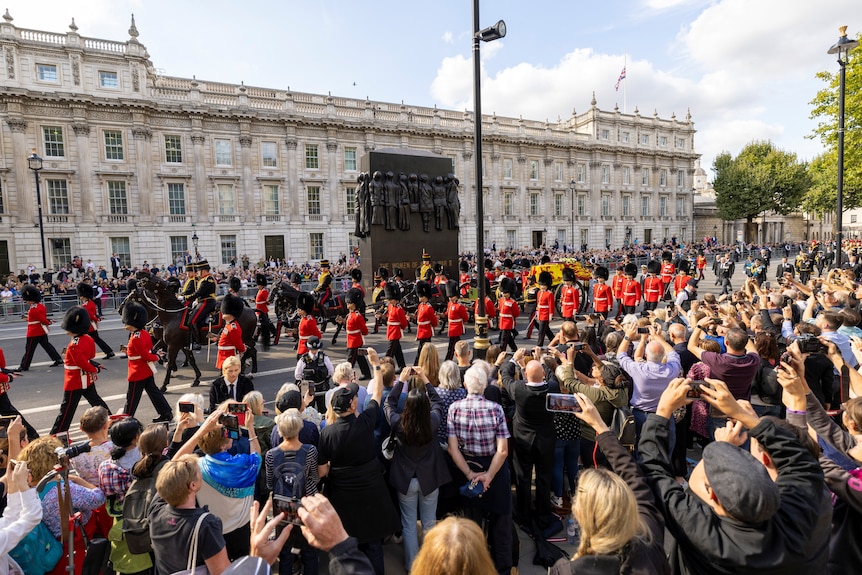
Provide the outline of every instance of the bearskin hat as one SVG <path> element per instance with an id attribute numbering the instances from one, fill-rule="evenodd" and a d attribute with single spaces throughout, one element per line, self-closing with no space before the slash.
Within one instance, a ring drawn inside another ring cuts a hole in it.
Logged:
<path id="1" fill-rule="evenodd" d="M 627 263 L 624 268 L 624 274 L 633 277 L 637 276 L 638 270 L 637 265 L 633 263 Z"/>
<path id="2" fill-rule="evenodd" d="M 348 290 L 344 297 L 345 303 L 357 305 L 361 303 L 363 299 L 363 295 L 361 290 L 357 288 L 352 288 Z"/>
<path id="3" fill-rule="evenodd" d="M 483 277 L 484 288 L 484 292 L 486 295 L 490 294 L 490 282 L 487 277 Z"/>
<path id="4" fill-rule="evenodd" d="M 601 279 L 605 280 L 609 280 L 609 271 L 607 267 L 603 266 L 597 266 L 594 271 L 594 276 Z"/>
<path id="5" fill-rule="evenodd" d="M 264 286 L 264 287 L 268 284 L 267 278 L 264 274 L 260 273 L 258 273 L 255 277 L 255 281 L 257 286 Z"/>
<path id="6" fill-rule="evenodd" d="M 389 272 L 387 268 L 385 267 L 380 267 L 377 271 L 377 275 L 381 280 L 385 280 L 389 278 Z"/>
<path id="7" fill-rule="evenodd" d="M 309 314 L 313 312 L 315 302 L 314 298 L 311 293 L 305 292 L 301 292 L 297 299 L 297 307 L 302 310 Z"/>
<path id="8" fill-rule="evenodd" d="M 484 262 L 484 265 L 485 269 L 492 269 L 493 267 L 493 263 L 491 259 L 490 258 L 486 258 Z"/>
<path id="9" fill-rule="evenodd" d="M 468 262 L 462 260 L 459 264 L 459 270 L 462 272 L 469 272 L 470 268 L 470 266 Z"/>
<path id="10" fill-rule="evenodd" d="M 228 285 L 229 289 L 238 294 L 242 287 L 240 278 L 236 276 L 231 276 L 228 281 Z"/>
<path id="11" fill-rule="evenodd" d="M 517 288 L 516 284 L 514 280 L 508 277 L 503 277 L 499 283 L 500 291 L 511 296 L 515 293 Z"/>
<path id="12" fill-rule="evenodd" d="M 545 286 L 549 288 L 553 285 L 553 278 L 550 272 L 546 271 L 541 271 L 538 277 L 538 283 Z"/>
<path id="13" fill-rule="evenodd" d="M 239 317 L 242 314 L 244 306 L 242 299 L 237 296 L 231 294 L 227 294 L 222 301 L 221 309 L 222 315 L 230 315 L 235 317 Z"/>
<path id="14" fill-rule="evenodd" d="M 425 281 L 418 281 L 415 285 L 417 296 L 426 298 L 430 299 L 432 295 L 431 285 Z"/>
<path id="15" fill-rule="evenodd" d="M 61 323 L 61 328 L 65 331 L 71 333 L 76 336 L 84 335 L 88 333 L 91 327 L 89 314 L 82 306 L 74 306 L 68 310 Z"/>
<path id="16" fill-rule="evenodd" d="M 505 258 L 502 264 L 504 268 L 508 269 L 512 268 L 513 264 L 512 260 L 509 258 Z"/>
<path id="17" fill-rule="evenodd" d="M 30 284 L 26 284 L 22 290 L 21 297 L 24 302 L 31 302 L 36 303 L 40 302 L 42 298 L 41 293 L 36 287 Z"/>
<path id="18" fill-rule="evenodd" d="M 656 260 L 650 260 L 647 264 L 647 272 L 653 274 L 658 274 L 661 270 L 661 263 Z"/>
<path id="19" fill-rule="evenodd" d="M 661 257 L 663 261 L 668 261 L 668 262 L 672 261 L 673 257 L 672 253 L 669 251 L 663 251 Z"/>
<path id="20" fill-rule="evenodd" d="M 397 278 L 403 279 L 403 270 L 400 268 L 394 268 L 393 271 L 393 275 L 396 279 Z"/>
<path id="21" fill-rule="evenodd" d="M 94 291 L 91 285 L 82 282 L 77 285 L 76 290 L 77 296 L 80 298 L 93 299 L 94 295 Z"/>
<path id="22" fill-rule="evenodd" d="M 303 280 L 302 275 L 297 272 L 292 272 L 289 276 L 289 283 L 294 284 L 301 284 Z"/>
<path id="23" fill-rule="evenodd" d="M 455 297 L 459 297 L 460 295 L 458 283 L 453 280 L 451 280 L 446 283 L 445 288 L 446 297 L 448 298 Z"/>
<path id="24" fill-rule="evenodd" d="M 567 267 L 562 269 L 562 277 L 563 281 L 574 281 L 575 277 L 574 270 L 570 268 Z"/>
<path id="25" fill-rule="evenodd" d="M 540 259 L 540 263 L 543 264 L 550 263 L 551 259 L 550 256 L 546 255 L 543 255 Z"/>
<path id="26" fill-rule="evenodd" d="M 356 282 L 361 282 L 362 280 L 362 272 L 360 268 L 353 268 L 350 272 L 350 277 Z"/>
<path id="27" fill-rule="evenodd" d="M 401 295 L 401 291 L 398 285 L 394 283 L 387 283 L 385 287 L 385 296 L 387 300 L 400 300 L 402 296 Z"/>
<path id="28" fill-rule="evenodd" d="M 138 303 L 129 301 L 124 304 L 123 311 L 122 320 L 125 325 L 129 325 L 139 330 L 144 328 L 148 320 L 148 315 L 144 306 Z"/>
<path id="29" fill-rule="evenodd" d="M 681 259 L 677 266 L 677 272 L 683 272 L 687 274 L 689 273 L 691 266 L 689 260 L 685 259 Z"/>
<path id="30" fill-rule="evenodd" d="M 435 274 L 440 274 L 443 272 L 443 268 L 442 264 L 436 262 L 433 266 L 433 270 Z"/>

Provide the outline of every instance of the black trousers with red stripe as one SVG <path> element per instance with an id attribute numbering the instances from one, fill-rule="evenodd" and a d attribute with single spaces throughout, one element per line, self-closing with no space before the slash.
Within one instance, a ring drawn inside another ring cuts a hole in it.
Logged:
<path id="1" fill-rule="evenodd" d="M 389 344 L 387 349 L 386 356 L 393 358 L 399 368 L 403 368 L 406 365 L 402 348 L 400 343 L 400 339 L 393 339 L 389 340 Z"/>
<path id="2" fill-rule="evenodd" d="M 92 407 L 101 406 L 105 408 L 110 412 L 108 406 L 100 396 L 94 386 L 90 386 L 85 389 L 81 389 L 69 391 L 64 391 L 63 399 L 61 404 L 59 413 L 54 423 L 50 432 L 51 435 L 61 432 L 68 431 L 73 419 L 81 398 L 85 398 Z"/>
<path id="3" fill-rule="evenodd" d="M 454 356 L 455 346 L 460 339 L 460 336 L 450 336 L 447 350 L 446 355 L 444 360 L 452 360 Z"/>
<path id="4" fill-rule="evenodd" d="M 134 416 L 144 391 L 148 396 L 159 416 L 172 416 L 172 409 L 155 383 L 154 376 L 151 376 L 145 379 L 137 381 L 129 381 L 124 409 L 123 413 Z"/>
<path id="5" fill-rule="evenodd" d="M 357 351 L 361 348 L 348 348 L 348 354 L 347 361 L 354 367 L 358 362 L 363 379 L 372 379 L 370 365 L 365 355 L 359 355 Z"/>
<path id="6" fill-rule="evenodd" d="M 28 337 L 26 339 L 25 352 L 19 366 L 20 371 L 29 369 L 31 363 L 37 346 L 41 345 L 53 361 L 62 363 L 63 359 L 54 347 L 50 342 L 46 333 L 40 336 Z"/>

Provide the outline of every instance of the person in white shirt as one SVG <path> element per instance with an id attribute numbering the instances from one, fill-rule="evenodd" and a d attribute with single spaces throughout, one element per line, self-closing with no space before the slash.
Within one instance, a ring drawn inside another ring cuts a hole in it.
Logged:
<path id="1" fill-rule="evenodd" d="M 11 463 L 20 450 L 20 444 L 14 441 L 10 443 L 9 455 L 5 456 L 7 468 L 5 476 L 0 481 L 4 482 L 7 495 L 7 505 L 0 520 L 0 575 L 19 575 L 25 572 L 9 554 L 27 534 L 31 532 L 42 519 L 43 512 L 41 503 L 35 489 L 30 487 L 28 482 L 29 470 L 26 461 Z M 7 427 L 7 434 L 11 437 L 19 437 L 23 427 L 20 416 Z"/>

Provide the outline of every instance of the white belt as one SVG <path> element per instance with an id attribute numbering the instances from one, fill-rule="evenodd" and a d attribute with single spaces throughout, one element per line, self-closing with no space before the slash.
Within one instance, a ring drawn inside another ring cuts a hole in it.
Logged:
<path id="1" fill-rule="evenodd" d="M 234 346 L 219 346 L 216 348 L 220 351 L 227 351 L 231 350 L 235 352 L 236 352 L 236 347 Z"/>
<path id="2" fill-rule="evenodd" d="M 511 318 L 514 316 L 511 314 L 502 314 L 501 312 L 500 317 L 502 318 L 506 317 L 507 318 Z"/>
<path id="3" fill-rule="evenodd" d="M 429 321 L 421 321 L 416 325 L 429 325 L 432 323 Z"/>
<path id="4" fill-rule="evenodd" d="M 30 325 L 41 325 L 41 322 L 37 321 L 28 321 L 27 324 Z"/>
<path id="5" fill-rule="evenodd" d="M 151 370 L 154 375 L 158 372 L 157 368 L 154 362 L 150 361 L 147 362 L 147 363 Z M 128 356 L 127 359 L 133 361 L 142 359 L 142 356 Z"/>
<path id="6" fill-rule="evenodd" d="M 130 360 L 135 361 L 133 360 L 138 360 L 142 359 L 142 356 L 128 356 L 127 359 Z"/>
<path id="7" fill-rule="evenodd" d="M 81 368 L 80 366 L 72 365 L 65 365 L 64 363 L 64 368 L 67 370 L 81 370 Z"/>
<path id="8" fill-rule="evenodd" d="M 299 336 L 299 340 L 306 340 L 311 336 Z"/>
<path id="9" fill-rule="evenodd" d="M 390 326 L 396 326 L 400 327 L 401 325 L 401 323 L 399 322 L 387 322 L 387 325 Z"/>
<path id="10" fill-rule="evenodd" d="M 461 323 L 463 320 L 460 318 L 453 318 L 448 320 L 451 323 Z"/>
<path id="11" fill-rule="evenodd" d="M 361 330 L 347 330 L 346 332 L 348 335 L 361 334 Z"/>
<path id="12" fill-rule="evenodd" d="M 551 307 L 547 305 L 540 305 L 539 304 L 538 309 L 548 309 Z"/>

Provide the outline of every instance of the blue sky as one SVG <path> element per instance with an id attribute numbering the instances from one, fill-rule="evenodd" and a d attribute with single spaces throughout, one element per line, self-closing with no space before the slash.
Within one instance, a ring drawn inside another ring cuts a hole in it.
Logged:
<path id="1" fill-rule="evenodd" d="M 851 36 L 862 30 L 860 0 L 608 0 L 599 3 L 579 0 L 482 0 L 482 27 L 504 18 L 509 32 L 505 39 L 483 45 L 483 112 L 552 122 L 588 108 L 593 91 L 602 110 L 623 109 L 623 86 L 617 93 L 613 87 L 627 57 L 626 109 L 630 114 L 637 105 L 641 114 L 683 118 L 689 108 L 698 131 L 694 143 L 708 172 L 715 154 L 727 149 L 735 154 L 752 139 L 768 139 L 808 160 L 822 151 L 819 141 L 808 139 L 814 125 L 808 103 L 823 84 L 813 76 L 819 70 L 837 70 L 836 60 L 825 52 L 838 39 L 838 25 L 848 25 Z M 170 75 L 302 91 L 463 110 L 472 108 L 472 75 L 471 52 L 472 0 L 421 2 L 406 0 L 330 1 L 120 0 L 6 0 L 16 27 L 64 32 L 74 16 L 80 35 L 125 41 L 132 12 L 155 67 Z"/>

